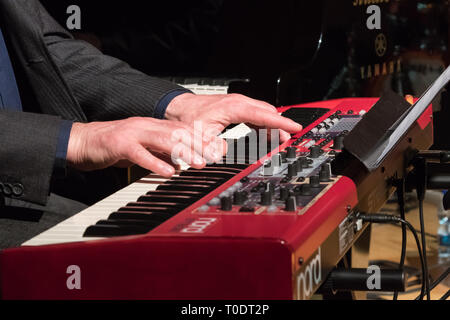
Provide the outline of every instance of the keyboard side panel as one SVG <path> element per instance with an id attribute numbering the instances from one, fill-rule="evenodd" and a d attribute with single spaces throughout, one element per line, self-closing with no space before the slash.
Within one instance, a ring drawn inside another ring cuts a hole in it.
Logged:
<path id="1" fill-rule="evenodd" d="M 1 272 L 1 295 L 4 300 L 36 300 L 149 299 L 292 299 L 292 254 L 286 245 L 280 241 L 260 239 L 251 240 L 241 239 L 149 238 L 131 237 L 126 239 L 39 247 L 35 248 L 29 247 L 9 251 L 0 255 Z M 76 274 L 70 270 L 79 270 L 79 289 L 73 287 L 76 283 Z"/>

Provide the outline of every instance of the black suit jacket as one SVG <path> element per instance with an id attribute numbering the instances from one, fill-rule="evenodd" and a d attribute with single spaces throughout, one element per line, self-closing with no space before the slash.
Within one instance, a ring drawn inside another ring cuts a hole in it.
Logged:
<path id="1" fill-rule="evenodd" d="M 32 94 L 37 104 L 34 108 L 39 113 L 19 113 L 0 111 L 0 187 L 8 197 L 39 204 L 45 204 L 49 193 L 51 177 L 53 172 L 57 140 L 62 119 L 80 122 L 113 120 L 136 116 L 153 116 L 155 107 L 161 98 L 172 91 L 183 89 L 171 83 L 150 77 L 132 68 L 124 62 L 105 55 L 86 42 L 76 40 L 52 18 L 37 0 L 0 0 L 0 18 L 3 33 L 8 40 L 8 48 L 15 61 L 15 70 L 23 74 L 31 91 L 24 94 Z"/>

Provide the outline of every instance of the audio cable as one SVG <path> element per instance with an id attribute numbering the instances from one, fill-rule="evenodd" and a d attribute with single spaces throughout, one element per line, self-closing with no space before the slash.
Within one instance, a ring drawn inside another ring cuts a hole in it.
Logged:
<path id="1" fill-rule="evenodd" d="M 424 267 L 425 267 L 423 276 L 424 276 L 425 289 L 427 300 L 430 300 L 430 283 L 428 269 L 427 253 L 426 238 L 426 234 L 424 220 L 424 201 L 427 185 L 427 162 L 425 158 L 421 157 L 417 157 L 414 162 L 414 165 L 416 173 L 416 189 L 417 197 L 419 204 L 419 214 L 421 237 L 423 257 L 424 257 Z"/>
<path id="2" fill-rule="evenodd" d="M 450 267 L 446 269 L 442 275 L 440 275 L 438 279 L 436 279 L 430 287 L 430 292 L 438 285 L 443 281 L 447 278 L 446 277 L 450 274 Z M 414 299 L 417 300 L 421 299 L 420 298 L 420 296 L 418 296 Z M 443 299 L 444 300 L 447 298 Z"/>
<path id="3" fill-rule="evenodd" d="M 423 300 L 425 293 L 426 288 L 425 275 L 425 263 L 423 253 L 418 235 L 416 231 L 412 225 L 407 221 L 399 217 L 389 215 L 377 214 L 365 214 L 359 213 L 357 215 L 357 219 L 361 219 L 363 222 L 378 223 L 382 224 L 389 223 L 400 223 L 406 226 L 412 233 L 415 239 L 416 244 L 419 255 L 421 265 L 422 275 L 422 279 L 421 292 L 418 300 Z"/>
<path id="4" fill-rule="evenodd" d="M 401 219 L 406 221 L 405 198 L 405 178 L 396 180 L 397 187 L 396 190 L 399 209 Z M 401 255 L 399 265 L 399 269 L 403 269 L 405 262 L 406 257 L 407 237 L 407 232 L 405 224 L 401 223 L 402 232 L 402 236 Z M 398 300 L 398 291 L 396 291 L 393 296 L 393 300 Z"/>

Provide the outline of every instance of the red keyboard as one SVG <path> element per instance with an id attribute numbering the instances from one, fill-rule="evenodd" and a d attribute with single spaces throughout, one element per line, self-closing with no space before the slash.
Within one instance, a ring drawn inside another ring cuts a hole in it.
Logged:
<path id="1" fill-rule="evenodd" d="M 202 170 L 188 169 L 136 199 L 130 199 L 128 204 L 108 213 L 107 217 L 86 227 L 81 241 L 69 243 L 22 247 L 5 251 L 0 254 L 0 286 L 2 299 L 308 299 L 316 292 L 328 275 L 366 228 L 355 216 L 361 200 L 358 189 L 359 185 L 346 176 L 334 176 L 330 164 L 343 148 L 343 139 L 377 102 L 376 98 L 353 98 L 313 103 L 280 108 L 285 115 L 303 124 L 305 128 L 290 140 L 256 161 L 248 153 L 237 162 L 211 165 Z M 411 131 L 428 138 L 417 148 L 428 148 L 432 140 L 431 107 Z M 385 202 L 392 192 L 393 188 L 385 187 L 385 193 L 379 203 Z M 389 178 L 378 173 L 384 179 Z"/>

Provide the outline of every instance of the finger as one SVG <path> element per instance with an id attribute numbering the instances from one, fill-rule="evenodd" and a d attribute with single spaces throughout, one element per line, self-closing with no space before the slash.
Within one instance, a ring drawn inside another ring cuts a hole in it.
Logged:
<path id="1" fill-rule="evenodd" d="M 172 166 L 165 162 L 152 155 L 146 148 L 141 145 L 136 143 L 136 144 L 129 148 L 124 152 L 123 157 L 145 169 L 149 170 L 164 177 L 169 178 L 175 174 L 175 170 Z"/>
<path id="2" fill-rule="evenodd" d="M 186 128 L 175 130 L 171 135 L 170 139 L 173 144 L 181 143 L 187 148 L 189 148 L 193 153 L 193 157 L 195 157 L 195 154 L 202 155 L 206 163 L 207 161 L 214 162 L 221 158 L 220 153 L 221 146 L 217 141 L 215 137 L 211 137 L 206 140 L 205 141 L 204 137 L 207 133 L 202 132 L 201 128 L 194 131 L 190 126 L 186 126 Z M 186 150 L 183 151 L 180 148 L 177 152 L 181 151 L 186 154 Z M 194 165 L 198 166 L 200 163 L 198 160 Z"/>
<path id="3" fill-rule="evenodd" d="M 173 162 L 181 160 L 195 168 L 202 169 L 206 164 L 206 162 L 201 155 L 194 151 L 192 142 L 193 136 L 188 134 L 188 129 L 184 130 L 177 129 L 172 133 L 165 131 L 156 134 L 153 131 L 151 135 L 146 131 L 141 132 L 138 140 L 144 147 L 156 152 L 167 154 L 171 157 Z M 185 137 L 182 135 L 188 135 Z"/>
<path id="4" fill-rule="evenodd" d="M 280 130 L 280 139 L 281 143 L 283 143 L 291 139 L 291 134 L 290 134 L 287 132 L 283 130 Z"/>
<path id="5" fill-rule="evenodd" d="M 283 117 L 275 113 L 268 111 L 259 109 L 258 111 L 247 109 L 237 110 L 232 120 L 236 123 L 247 122 L 260 127 L 268 128 L 279 129 L 292 133 L 298 132 L 302 130 L 302 126 L 295 122 L 290 119 Z"/>
<path id="6" fill-rule="evenodd" d="M 153 152 L 152 153 L 153 155 L 159 159 L 163 161 L 172 165 L 176 170 L 180 170 L 181 169 L 181 165 L 177 162 L 173 162 L 171 157 L 168 155 L 163 153 Z"/>

